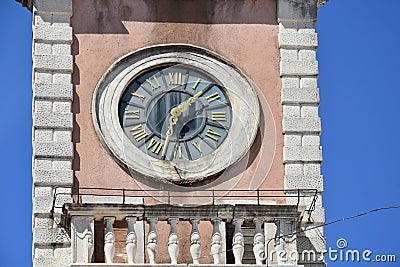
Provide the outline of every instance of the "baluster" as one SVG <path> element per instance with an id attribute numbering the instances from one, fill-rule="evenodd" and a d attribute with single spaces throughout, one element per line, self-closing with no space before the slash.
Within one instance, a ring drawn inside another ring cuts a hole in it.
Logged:
<path id="1" fill-rule="evenodd" d="M 169 217 L 168 222 L 170 225 L 170 232 L 168 240 L 168 250 L 171 260 L 171 264 L 177 264 L 177 260 L 179 252 L 179 243 L 178 236 L 176 228 L 177 222 L 178 224 L 178 219 L 176 218 L 170 218 Z"/>
<path id="2" fill-rule="evenodd" d="M 214 261 L 214 264 L 221 264 L 222 243 L 222 237 L 220 231 L 219 226 L 221 222 L 221 219 L 217 218 L 213 218 L 211 221 L 213 225 L 213 231 L 211 239 L 211 253 L 213 257 Z"/>
<path id="3" fill-rule="evenodd" d="M 104 251 L 105 253 L 106 263 L 112 263 L 115 249 L 115 236 L 113 228 L 113 224 L 115 220 L 115 217 L 104 217 L 104 222 L 106 226 L 106 232 L 104 238 Z"/>
<path id="4" fill-rule="evenodd" d="M 148 219 L 149 227 L 149 231 L 147 241 L 147 249 L 149 257 L 150 264 L 156 264 L 156 260 L 158 241 L 158 237 L 156 229 L 157 218 L 150 218 Z"/>
<path id="5" fill-rule="evenodd" d="M 201 253 L 201 247 L 200 238 L 201 240 L 200 234 L 198 229 L 199 219 L 191 219 L 192 229 L 190 239 L 191 243 L 190 248 L 190 252 L 192 256 L 193 262 L 193 264 L 199 264 L 199 261 Z"/>
<path id="6" fill-rule="evenodd" d="M 262 265 L 265 257 L 265 238 L 262 232 L 262 229 L 263 219 L 259 218 L 255 218 L 253 221 L 255 225 L 255 232 L 253 246 L 253 250 L 256 260 L 256 264 L 258 265 Z"/>
<path id="7" fill-rule="evenodd" d="M 71 255 L 72 259 L 72 263 L 90 263 L 93 257 L 94 245 L 93 233 L 94 229 L 94 217 L 88 216 L 72 216 L 71 221 L 71 245 L 72 251 Z"/>
<path id="8" fill-rule="evenodd" d="M 242 219 L 233 219 L 233 223 L 235 226 L 235 230 L 233 238 L 233 245 L 232 247 L 235 260 L 235 264 L 240 265 L 242 264 L 242 260 L 244 252 L 244 237 L 242 233 L 241 225 L 242 225 L 244 220 Z"/>
<path id="9" fill-rule="evenodd" d="M 136 217 L 128 216 L 125 219 L 127 223 L 128 228 L 126 238 L 126 253 L 127 251 L 128 264 L 133 264 L 135 259 L 137 248 L 137 244 L 136 246 L 137 241 L 137 237 L 135 231 L 134 226 L 136 222 Z"/>

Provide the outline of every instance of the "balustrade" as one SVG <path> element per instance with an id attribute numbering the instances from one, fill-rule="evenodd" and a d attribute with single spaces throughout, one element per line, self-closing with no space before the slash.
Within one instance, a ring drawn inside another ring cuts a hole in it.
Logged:
<path id="1" fill-rule="evenodd" d="M 148 225 L 147 244 L 148 262 L 151 266 L 157 264 L 158 239 L 157 228 L 157 222 L 162 221 L 168 222 L 170 229 L 167 242 L 170 261 L 172 265 L 178 264 L 178 258 L 180 250 L 189 250 L 191 257 L 191 263 L 196 265 L 201 264 L 204 256 L 212 256 L 213 264 L 226 264 L 226 250 L 232 250 L 235 265 L 242 265 L 245 248 L 245 238 L 242 227 L 245 222 L 253 226 L 253 250 L 256 265 L 265 265 L 266 245 L 264 223 L 276 224 L 276 239 L 274 243 L 275 247 L 283 249 L 296 249 L 296 237 L 294 233 L 295 227 L 299 214 L 296 207 L 287 206 L 278 212 L 279 206 L 241 205 L 215 205 L 194 207 L 174 207 L 166 205 L 156 205 L 150 206 L 136 205 L 115 207 L 116 205 L 108 207 L 103 205 L 100 209 L 94 204 L 88 205 L 78 205 L 70 204 L 65 209 L 64 214 L 71 226 L 73 258 L 73 266 L 80 266 L 79 263 L 91 263 L 93 259 L 94 237 L 94 221 L 102 220 L 104 225 L 104 252 L 105 262 L 109 265 L 113 263 L 116 246 L 116 235 L 114 231 L 114 223 L 118 221 L 126 223 L 127 228 L 125 244 L 126 248 L 126 260 L 128 264 L 144 264 L 144 262 L 137 262 L 136 257 L 139 242 L 143 242 L 138 239 L 136 225 L 137 221 L 146 221 Z M 205 241 L 201 239 L 199 227 L 200 222 L 209 224 L 212 230 L 210 244 L 206 245 L 210 251 L 203 251 L 202 247 Z M 226 237 L 225 228 L 221 228 L 221 223 L 230 223 L 234 225 L 234 230 L 231 247 L 226 247 Z M 190 222 L 191 226 L 190 236 L 178 236 L 178 229 L 181 221 Z M 296 266 L 296 261 L 289 262 L 274 262 L 279 266 Z M 180 241 L 185 239 L 189 241 L 190 247 L 180 247 Z M 276 217 L 277 213 L 284 216 Z"/>

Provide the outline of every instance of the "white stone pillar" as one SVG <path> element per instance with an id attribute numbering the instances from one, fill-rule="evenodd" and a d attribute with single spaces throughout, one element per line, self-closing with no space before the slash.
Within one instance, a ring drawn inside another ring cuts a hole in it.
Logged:
<path id="1" fill-rule="evenodd" d="M 94 218 L 90 216 L 72 216 L 71 221 L 71 233 L 72 263 L 88 263 L 92 262 L 93 253 L 94 249 Z"/>
<path id="2" fill-rule="evenodd" d="M 147 249 L 149 257 L 149 260 L 150 264 L 156 264 L 157 247 L 158 241 L 158 237 L 156 229 L 157 218 L 148 218 L 149 227 L 149 231 L 147 241 Z"/>
<path id="3" fill-rule="evenodd" d="M 104 217 L 104 222 L 106 226 L 106 230 L 104 238 L 104 250 L 106 261 L 106 263 L 112 263 L 115 250 L 115 236 L 113 228 L 113 224 L 115 220 L 115 217 Z"/>
<path id="4" fill-rule="evenodd" d="M 193 260 L 193 264 L 199 264 L 199 261 L 201 253 L 201 237 L 198 229 L 198 225 L 200 221 L 199 219 L 191 219 L 190 221 L 192 225 L 192 229 L 190 239 L 191 244 L 190 247 L 190 252 Z"/>
<path id="5" fill-rule="evenodd" d="M 125 219 L 127 223 L 128 228 L 126 238 L 126 249 L 128 261 L 128 264 L 133 264 L 136 256 L 137 246 L 137 238 L 134 226 L 136 222 L 136 217 L 131 216 L 127 216 Z"/>
<path id="6" fill-rule="evenodd" d="M 170 225 L 170 232 L 168 240 L 168 250 L 171 260 L 171 264 L 177 264 L 177 260 L 179 252 L 179 243 L 178 236 L 176 228 L 177 222 L 178 224 L 178 218 L 170 218 L 169 217 L 168 222 Z"/>
<path id="7" fill-rule="evenodd" d="M 221 264 L 222 242 L 223 241 L 222 236 L 220 232 L 220 227 L 221 219 L 217 218 L 212 218 L 211 221 L 213 225 L 213 231 L 211 239 L 211 256 L 212 254 L 214 260 L 214 264 Z"/>
<path id="8" fill-rule="evenodd" d="M 262 265 L 265 258 L 265 238 L 262 232 L 262 228 L 263 220 L 262 218 L 255 218 L 253 221 L 255 225 L 255 232 L 253 246 L 253 250 L 255 257 L 257 266 L 258 265 Z"/>
<path id="9" fill-rule="evenodd" d="M 235 225 L 235 230 L 233 238 L 233 242 L 232 247 L 236 265 L 241 265 L 244 252 L 244 237 L 242 233 L 241 225 L 242 225 L 244 220 L 242 219 L 235 218 L 232 223 Z"/>

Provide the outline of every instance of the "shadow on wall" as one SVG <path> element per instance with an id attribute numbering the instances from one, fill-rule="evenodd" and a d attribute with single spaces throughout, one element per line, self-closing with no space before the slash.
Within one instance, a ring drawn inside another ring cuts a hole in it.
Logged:
<path id="1" fill-rule="evenodd" d="M 75 21 L 74 30 L 75 34 L 129 34 L 122 22 L 125 21 L 144 22 L 210 24 L 267 24 L 276 25 L 276 0 L 239 0 L 231 1 L 209 0 L 120 0 L 74 0 L 73 5 L 74 8 L 73 13 L 77 18 L 85 18 L 84 22 Z"/>

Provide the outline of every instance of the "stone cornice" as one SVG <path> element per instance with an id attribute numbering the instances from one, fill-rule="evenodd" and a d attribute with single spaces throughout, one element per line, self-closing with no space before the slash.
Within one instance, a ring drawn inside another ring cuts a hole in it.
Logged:
<path id="1" fill-rule="evenodd" d="M 28 8 L 31 12 L 32 11 L 33 1 L 34 0 L 14 0 L 17 2 L 21 3 L 23 7 L 24 7 Z"/>
<path id="2" fill-rule="evenodd" d="M 31 11 L 32 11 L 33 1 L 34 0 L 14 0 L 17 2 L 21 3 L 23 7 L 25 7 L 29 9 Z M 330 0 L 318 0 L 318 6 L 322 6 L 323 5 Z"/>

